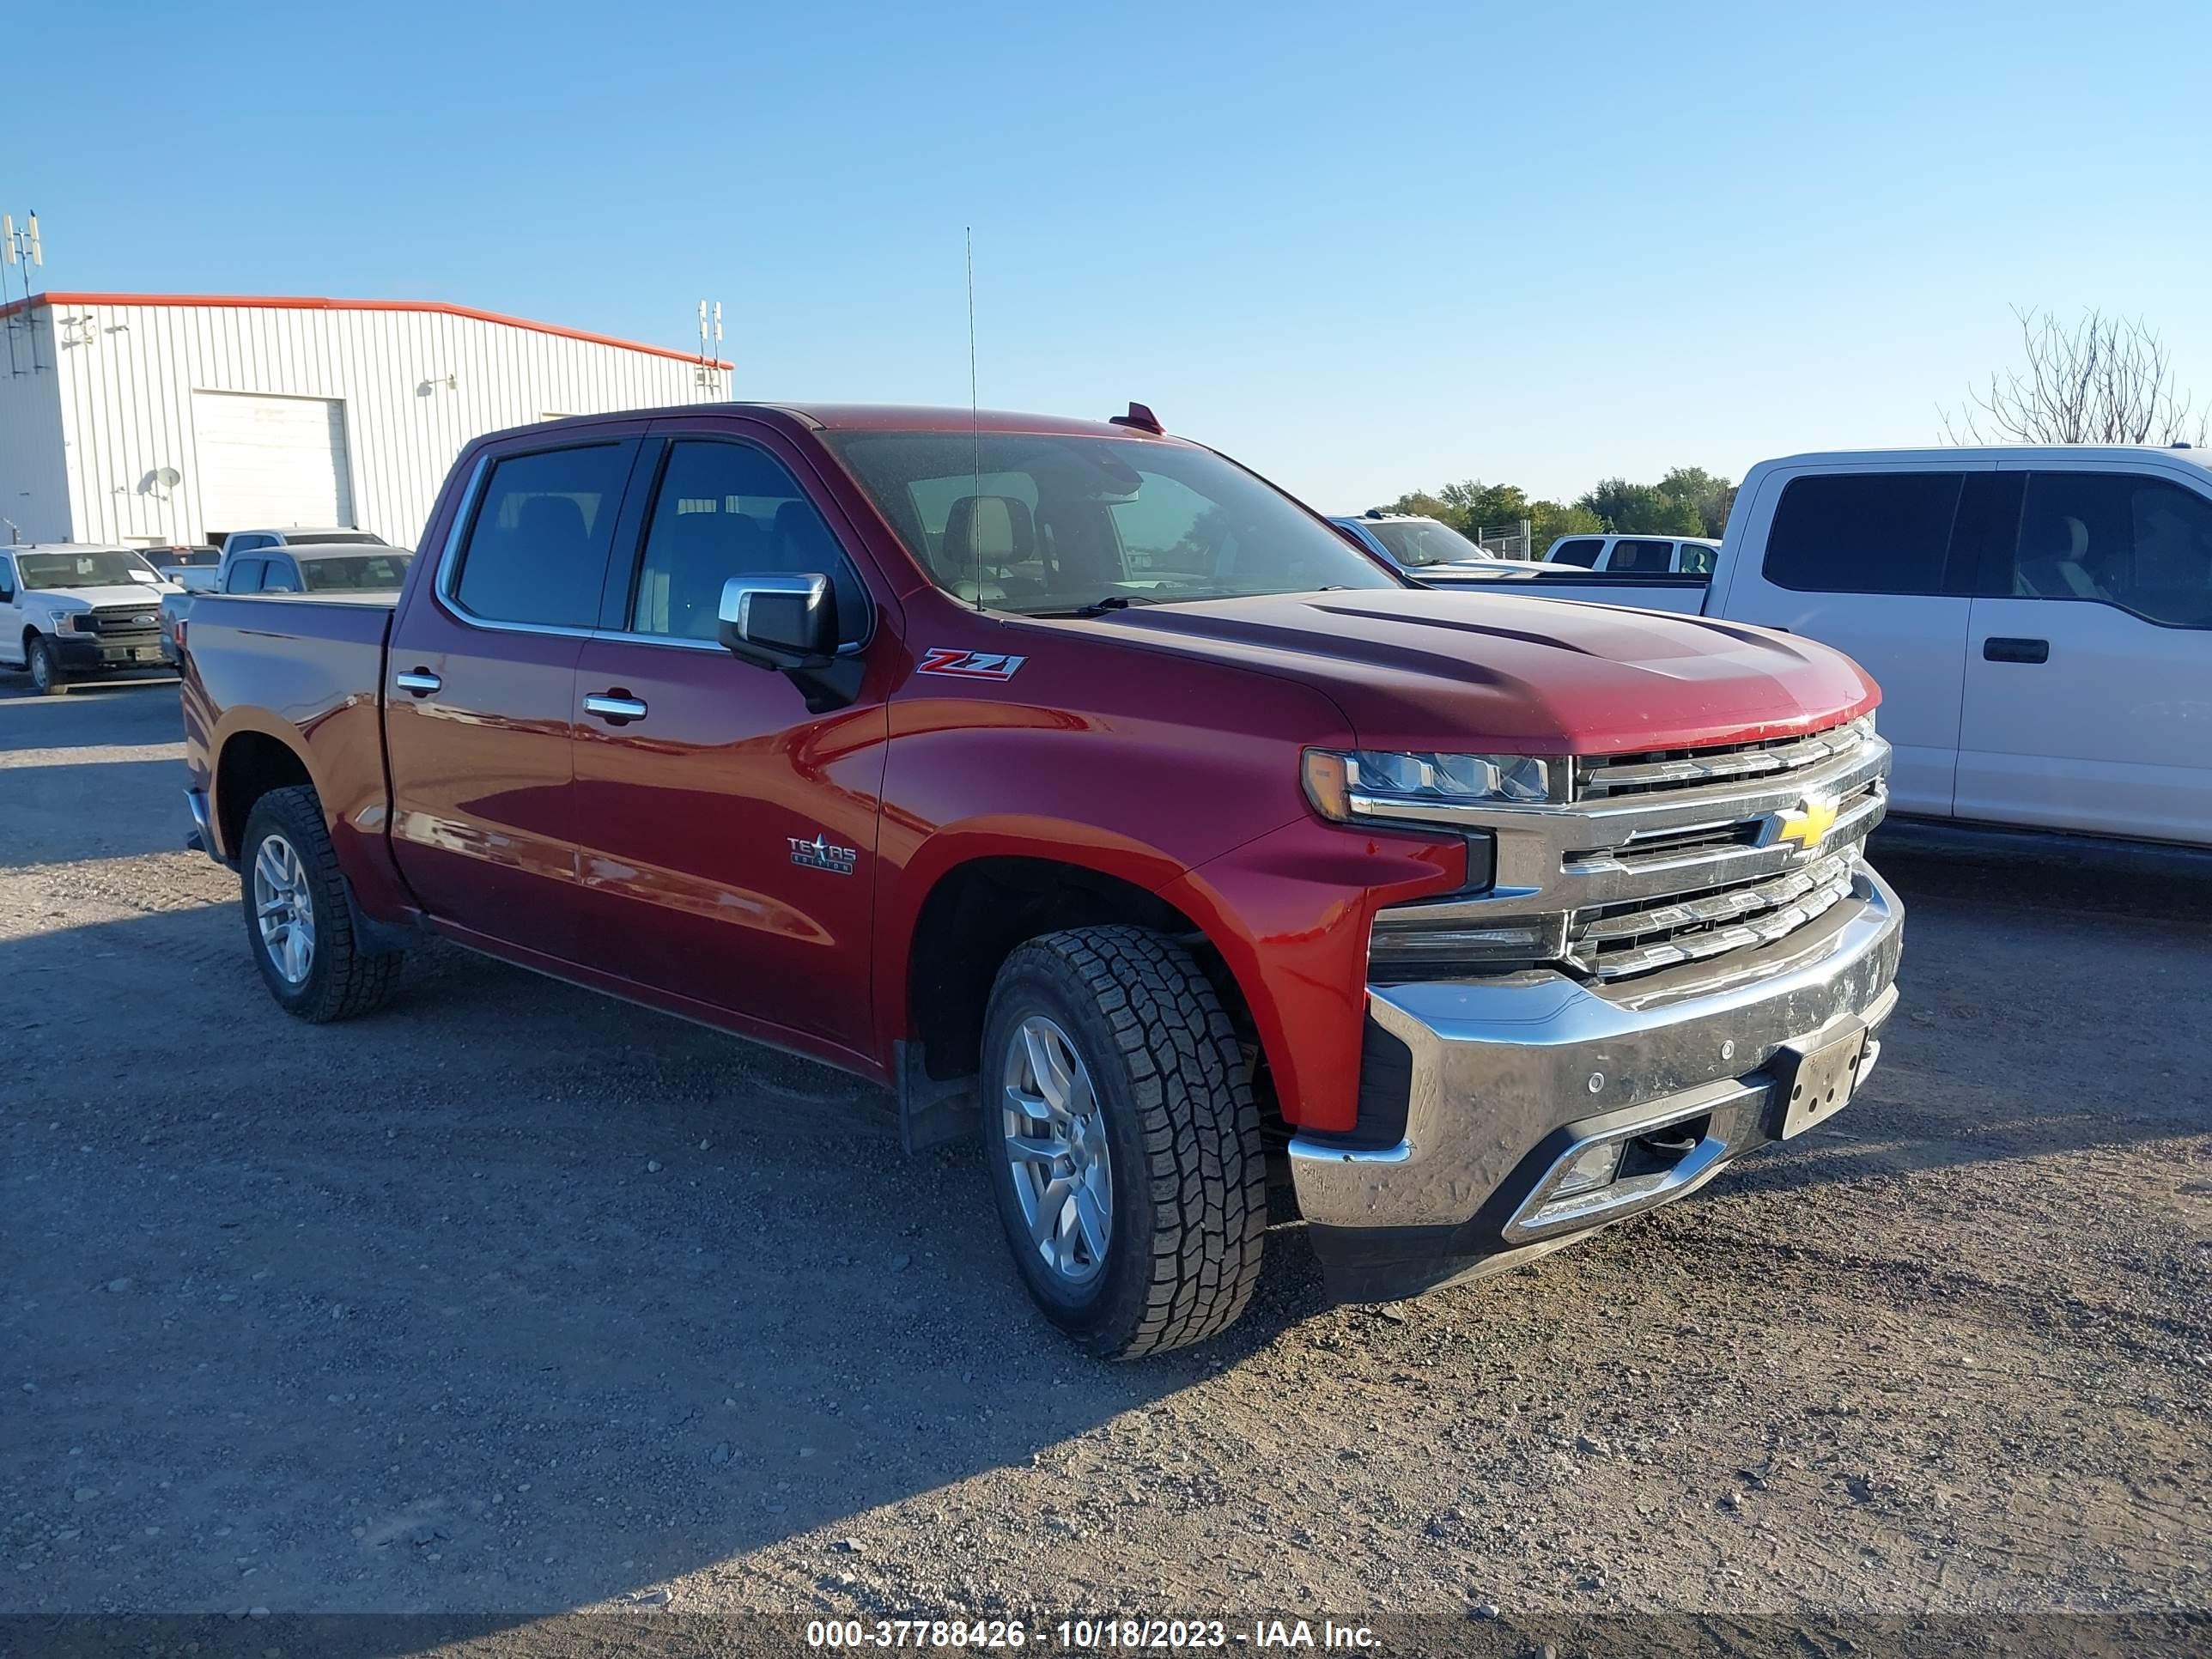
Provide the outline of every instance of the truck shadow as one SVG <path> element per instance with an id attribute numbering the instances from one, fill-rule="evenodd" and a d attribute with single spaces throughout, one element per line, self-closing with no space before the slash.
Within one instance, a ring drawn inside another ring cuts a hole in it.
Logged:
<path id="1" fill-rule="evenodd" d="M 672 1577 L 757 1555 L 734 1582 L 803 1598 L 811 1573 L 837 1572 L 840 1528 L 889 1504 L 945 1505 L 968 1476 L 1047 1461 L 1110 1495 L 1121 1473 L 1085 1447 L 1103 1425 L 1155 1410 L 1322 1312 L 1320 1279 L 1296 1228 L 1278 1228 L 1252 1312 L 1223 1340 L 1127 1368 L 1084 1360 L 1032 1314 L 1006 1260 L 977 1156 L 964 1146 L 905 1158 L 883 1093 L 814 1066 L 435 945 L 420 952 L 387 1012 L 339 1027 L 303 1027 L 276 1012 L 243 955 L 232 907 L 204 906 L 0 940 L 0 971 L 19 992 L 15 1048 L 53 1060 L 105 1010 L 129 1007 L 137 1066 L 10 1067 L 0 1091 L 19 1182 L 0 1231 L 15 1291 L 0 1308 L 0 1350 L 22 1357 L 0 1485 L 58 1498 L 88 1542 L 162 1532 L 160 1607 L 538 1613 L 604 1603 Z M 1840 1122 L 1888 1144 L 1754 1160 L 1704 1196 L 1846 1181 L 1861 1173 L 2156 1139 L 2204 1124 L 2203 1105 L 2156 1080 L 2198 1042 L 2212 1008 L 2212 934 L 2196 923 L 1988 909 L 1906 877 L 1911 917 L 1905 1008 L 1869 1097 Z M 48 1607 L 134 1605 L 112 1553 L 46 1556 L 33 1577 Z M 1459 1320 L 1487 1289 L 1443 1293 L 1433 1317 Z"/>
<path id="2" fill-rule="evenodd" d="M 162 1528 L 160 1607 L 543 1612 L 592 1604 L 757 1551 L 834 1557 L 838 1522 L 1052 1452 L 1125 1413 L 1145 1412 L 1319 1309 L 1319 1285 L 1299 1239 L 1282 1237 L 1254 1317 L 1229 1340 L 1129 1368 L 1083 1359 L 1032 1313 L 1006 1260 L 978 1159 L 966 1146 L 906 1158 L 884 1094 L 815 1066 L 438 946 L 423 951 L 388 1012 L 339 1027 L 304 1027 L 276 1012 L 241 951 L 234 908 L 214 905 L 0 940 L 0 970 L 19 991 L 18 1052 L 59 1054 L 99 1008 L 130 1007 L 137 1067 L 9 1070 L 0 1098 L 25 1199 L 0 1217 L 0 1257 L 16 1264 L 0 1318 L 0 1350 L 17 1356 L 0 1486 L 59 1493 L 74 1536 L 103 1546 Z M 38 1577 L 42 1606 L 132 1606 L 112 1552 L 58 1549 Z"/>
<path id="3" fill-rule="evenodd" d="M 9 764 L 13 757 L 0 757 L 0 788 L 9 793 L 10 833 L 0 842 L 0 869 L 129 857 L 180 850 L 191 827 L 185 797 L 188 775 L 181 760 L 89 757 L 29 764 Z M 167 820 L 142 808 L 149 798 L 174 805 Z"/>

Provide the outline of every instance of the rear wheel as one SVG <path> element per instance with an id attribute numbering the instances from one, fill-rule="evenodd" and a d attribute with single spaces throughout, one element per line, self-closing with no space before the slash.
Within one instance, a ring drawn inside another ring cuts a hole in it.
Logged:
<path id="1" fill-rule="evenodd" d="M 1243 1311 L 1259 1271 L 1267 1211 L 1258 1109 L 1237 1034 L 1212 987 L 1185 947 L 1141 928 L 1118 926 L 1067 930 L 1027 941 L 1010 956 L 995 981 L 985 1028 L 982 1140 L 991 1180 L 1016 1264 L 1040 1310 L 1085 1350 L 1105 1358 L 1130 1358 L 1200 1340 L 1225 1328 Z"/>
<path id="2" fill-rule="evenodd" d="M 58 695 L 64 689 L 64 678 L 58 649 L 52 641 L 41 635 L 30 639 L 27 651 L 27 666 L 34 690 L 41 696 Z"/>
<path id="3" fill-rule="evenodd" d="M 314 789 L 302 786 L 270 791 L 254 802 L 240 847 L 241 897 L 251 951 L 270 992 L 287 1012 L 314 1024 L 347 1018 L 371 1011 L 385 1000 L 399 976 L 402 953 L 367 951 L 356 938 L 353 913 Z"/>

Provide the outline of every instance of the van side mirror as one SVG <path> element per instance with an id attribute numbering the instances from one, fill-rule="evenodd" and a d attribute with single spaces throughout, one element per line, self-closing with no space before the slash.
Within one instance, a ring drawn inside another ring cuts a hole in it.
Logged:
<path id="1" fill-rule="evenodd" d="M 791 575 L 763 574 L 735 576 L 726 580 L 720 604 L 718 638 L 737 657 L 763 667 L 788 672 L 823 669 L 836 660 L 838 635 L 836 594 L 829 575 L 821 573 Z"/>

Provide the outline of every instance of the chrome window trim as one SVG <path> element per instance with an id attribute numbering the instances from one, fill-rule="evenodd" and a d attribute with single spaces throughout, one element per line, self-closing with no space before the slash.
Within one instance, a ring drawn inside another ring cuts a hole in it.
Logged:
<path id="1" fill-rule="evenodd" d="M 729 655 L 720 641 L 643 633 L 633 630 L 508 622 L 483 617 L 463 605 L 457 594 L 460 556 L 472 527 L 494 461 L 506 456 L 480 455 L 472 470 L 453 526 L 440 552 L 433 586 L 433 599 L 451 618 L 466 626 L 494 632 L 611 641 Z M 861 640 L 839 647 L 838 657 L 860 656 L 873 636 L 877 608 L 870 596 L 870 633 Z"/>

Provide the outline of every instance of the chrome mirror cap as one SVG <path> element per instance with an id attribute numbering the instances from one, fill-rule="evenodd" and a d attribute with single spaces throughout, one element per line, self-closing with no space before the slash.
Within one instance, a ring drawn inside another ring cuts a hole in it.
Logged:
<path id="1" fill-rule="evenodd" d="M 783 671 L 822 668 L 836 657 L 838 629 L 835 593 L 829 576 L 819 572 L 794 574 L 765 574 L 733 576 L 726 580 L 720 602 L 718 638 L 733 654 L 763 666 Z"/>

